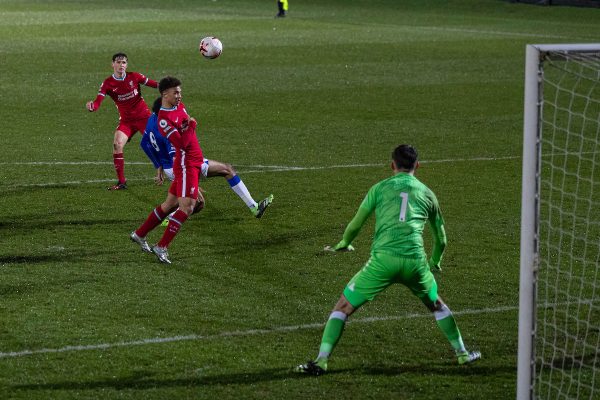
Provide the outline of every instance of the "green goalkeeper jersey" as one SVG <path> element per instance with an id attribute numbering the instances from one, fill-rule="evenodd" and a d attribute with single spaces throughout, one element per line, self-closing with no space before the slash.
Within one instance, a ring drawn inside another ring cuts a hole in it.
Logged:
<path id="1" fill-rule="evenodd" d="M 370 214 L 374 211 L 376 216 L 376 224 L 371 253 L 381 252 L 406 257 L 425 257 L 425 252 L 422 234 L 425 223 L 429 221 L 434 239 L 434 243 L 430 265 L 438 265 L 446 243 L 446 238 L 443 219 L 436 196 L 430 189 L 411 174 L 401 172 L 380 182 L 371 187 L 359 208 L 358 212 L 347 228 L 343 238 L 342 244 L 350 244 Z"/>

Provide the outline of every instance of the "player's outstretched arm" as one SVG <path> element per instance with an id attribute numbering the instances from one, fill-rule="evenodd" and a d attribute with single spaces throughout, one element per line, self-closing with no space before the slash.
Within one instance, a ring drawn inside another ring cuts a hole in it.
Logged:
<path id="1" fill-rule="evenodd" d="M 158 88 L 158 82 L 153 80 L 149 78 L 148 77 L 144 84 L 146 86 L 154 88 Z"/>
<path id="2" fill-rule="evenodd" d="M 99 92 L 99 93 L 94 101 L 90 101 L 86 103 L 86 107 L 88 111 L 93 112 L 99 109 L 100 106 L 103 101 L 105 96 L 102 92 Z"/>
<path id="3" fill-rule="evenodd" d="M 342 240 L 332 247 L 328 246 L 324 249 L 327 251 L 353 251 L 354 248 L 351 243 L 359 233 L 363 225 L 370 215 L 371 211 L 363 207 L 359 207 L 357 212 L 346 228 L 343 236 Z"/>

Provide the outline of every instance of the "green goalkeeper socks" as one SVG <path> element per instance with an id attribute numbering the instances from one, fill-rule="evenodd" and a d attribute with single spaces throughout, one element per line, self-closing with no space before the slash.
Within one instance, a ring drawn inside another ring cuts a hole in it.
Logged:
<path id="1" fill-rule="evenodd" d="M 455 320 L 451 312 L 445 304 L 442 308 L 442 310 L 434 312 L 437 324 L 440 329 L 444 334 L 457 354 L 463 353 L 466 351 L 460 332 L 458 328 Z"/>
<path id="2" fill-rule="evenodd" d="M 318 357 L 317 360 L 327 360 L 342 335 L 347 317 L 345 313 L 338 311 L 332 312 L 326 325 L 323 334 Z"/>

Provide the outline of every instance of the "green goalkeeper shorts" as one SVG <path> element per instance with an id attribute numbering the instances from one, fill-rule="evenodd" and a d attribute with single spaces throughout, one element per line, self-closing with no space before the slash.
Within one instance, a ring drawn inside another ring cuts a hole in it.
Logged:
<path id="1" fill-rule="evenodd" d="M 437 284 L 425 258 L 406 258 L 380 253 L 373 254 L 364 266 L 349 282 L 342 293 L 354 308 L 358 308 L 367 301 L 371 301 L 381 292 L 394 283 L 401 283 L 410 289 L 414 295 L 423 300 L 427 297 L 432 303 L 438 299 Z"/>

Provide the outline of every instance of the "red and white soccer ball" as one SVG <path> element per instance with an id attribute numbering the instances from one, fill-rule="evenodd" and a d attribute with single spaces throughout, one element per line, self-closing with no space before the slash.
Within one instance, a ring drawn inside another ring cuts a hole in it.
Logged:
<path id="1" fill-rule="evenodd" d="M 220 56 L 223 47 L 221 41 L 215 37 L 209 36 L 204 38 L 200 41 L 199 48 L 200 53 L 207 59 L 214 59 Z"/>

